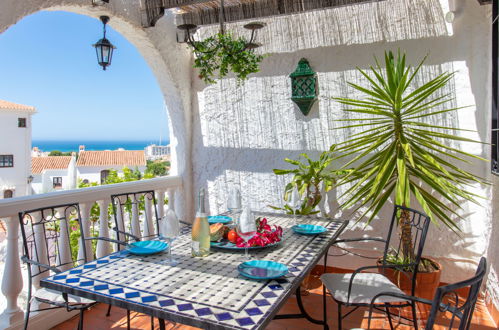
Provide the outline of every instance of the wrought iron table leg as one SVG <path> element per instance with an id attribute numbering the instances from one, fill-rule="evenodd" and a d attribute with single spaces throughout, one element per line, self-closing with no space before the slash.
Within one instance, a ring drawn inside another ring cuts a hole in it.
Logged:
<path id="1" fill-rule="evenodd" d="M 303 305 L 302 298 L 299 286 L 296 291 L 297 304 L 299 308 L 300 312 L 301 313 L 291 314 L 279 314 L 274 317 L 274 319 L 288 319 L 301 318 L 305 318 L 311 323 L 324 325 L 324 329 L 329 329 L 328 324 L 327 326 L 327 321 L 325 322 L 322 320 L 318 320 L 311 317 L 306 311 Z"/>
<path id="2" fill-rule="evenodd" d="M 165 323 L 164 319 L 158 319 L 159 323 L 159 326 L 160 330 L 165 330 Z"/>

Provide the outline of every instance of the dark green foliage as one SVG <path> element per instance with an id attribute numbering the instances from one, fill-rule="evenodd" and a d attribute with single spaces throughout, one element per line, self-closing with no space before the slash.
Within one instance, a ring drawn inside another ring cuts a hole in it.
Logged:
<path id="1" fill-rule="evenodd" d="M 234 73 L 239 83 L 247 79 L 248 74 L 259 72 L 259 64 L 265 56 L 256 54 L 252 51 L 244 49 L 246 45 L 246 41 L 243 37 L 236 38 L 229 32 L 224 33 L 219 33 L 202 41 L 196 42 L 193 51 L 196 56 L 194 63 L 194 68 L 200 69 L 199 78 L 210 84 L 215 83 L 215 78 L 223 78 L 231 71 Z"/>

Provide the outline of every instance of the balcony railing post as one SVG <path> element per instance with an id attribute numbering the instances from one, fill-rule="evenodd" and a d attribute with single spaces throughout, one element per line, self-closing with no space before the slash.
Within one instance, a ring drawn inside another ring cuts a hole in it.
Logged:
<path id="1" fill-rule="evenodd" d="M 152 209 L 153 205 L 152 201 L 148 195 L 149 194 L 145 194 L 144 196 L 145 220 L 143 224 L 143 232 L 145 237 L 147 237 L 151 236 L 155 234 L 155 229 L 153 223 Z"/>
<path id="2" fill-rule="evenodd" d="M 64 213 L 71 211 L 64 208 L 60 208 L 56 210 L 62 219 L 67 219 L 59 221 L 59 227 L 60 225 L 59 232 L 60 234 L 58 240 L 58 244 L 60 248 L 60 254 L 55 257 L 59 259 L 59 264 L 64 265 L 59 267 L 62 270 L 66 270 L 72 268 L 71 262 L 72 260 L 70 244 L 70 239 L 66 233 L 70 233 L 69 227 L 70 223 L 66 220 L 69 218 L 69 214 Z"/>
<path id="3" fill-rule="evenodd" d="M 161 220 L 164 216 L 165 215 L 164 210 L 164 191 L 162 190 L 157 190 L 156 192 L 157 208 L 159 220 L 160 218 Z M 161 225 L 160 227 L 160 231 L 162 231 Z M 162 234 L 164 234 L 163 232 Z"/>
<path id="4" fill-rule="evenodd" d="M 81 228 L 79 229 L 83 231 L 85 237 L 90 237 L 90 219 L 91 209 L 94 203 L 80 203 L 81 223 Z M 87 261 L 90 261 L 94 259 L 93 256 L 91 241 L 84 242 L 83 247 L 80 239 L 78 257 L 79 260 L 83 259 L 83 248 L 85 248 L 86 255 L 87 257 Z"/>
<path id="5" fill-rule="evenodd" d="M 109 238 L 109 220 L 108 207 L 110 203 L 110 200 L 99 200 L 98 203 L 100 209 L 99 220 L 99 236 Z M 112 250 L 109 242 L 102 240 L 98 240 L 97 242 L 96 255 L 98 259 L 109 254 L 113 251 Z"/>
<path id="6" fill-rule="evenodd" d="M 131 226 L 132 234 L 137 237 L 140 238 L 142 237 L 140 227 L 139 212 L 138 205 L 138 201 L 136 195 L 132 195 L 133 200 L 132 203 L 132 212 L 130 222 L 131 220 Z"/>
<path id="7" fill-rule="evenodd" d="M 4 295 L 7 303 L 5 310 L 0 315 L 0 328 L 4 329 L 23 318 L 23 312 L 18 305 L 18 299 L 23 287 L 23 279 L 20 265 L 19 250 L 19 221 L 16 217 L 4 218 L 7 229 L 7 244 L 6 257 L 1 287 L 2 294 Z"/>

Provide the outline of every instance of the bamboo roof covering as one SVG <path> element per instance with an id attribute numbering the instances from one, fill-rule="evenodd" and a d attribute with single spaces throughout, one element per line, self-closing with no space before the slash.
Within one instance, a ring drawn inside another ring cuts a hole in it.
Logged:
<path id="1" fill-rule="evenodd" d="M 225 22 L 248 20 L 272 16 L 287 15 L 316 10 L 342 6 L 353 5 L 359 3 L 383 1 L 381 0 L 224 0 Z M 195 24 L 199 26 L 219 23 L 220 0 L 143 0 L 143 9 L 145 13 L 145 19 L 143 23 L 144 27 L 153 26 L 160 17 L 164 14 L 164 10 L 174 9 L 177 16 L 177 23 L 180 24 L 186 23 Z"/>

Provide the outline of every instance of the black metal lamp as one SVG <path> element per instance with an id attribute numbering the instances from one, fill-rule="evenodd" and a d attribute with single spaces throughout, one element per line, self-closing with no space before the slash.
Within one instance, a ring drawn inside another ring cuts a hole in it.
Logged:
<path id="1" fill-rule="evenodd" d="M 98 59 L 98 64 L 102 66 L 105 71 L 107 66 L 111 65 L 112 58 L 113 52 L 116 48 L 106 37 L 106 25 L 109 20 L 109 16 L 100 16 L 100 20 L 102 21 L 103 25 L 103 38 L 98 41 L 92 46 L 96 48 L 97 61 Z"/>

